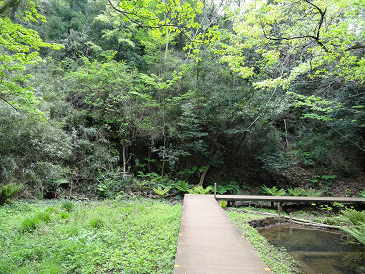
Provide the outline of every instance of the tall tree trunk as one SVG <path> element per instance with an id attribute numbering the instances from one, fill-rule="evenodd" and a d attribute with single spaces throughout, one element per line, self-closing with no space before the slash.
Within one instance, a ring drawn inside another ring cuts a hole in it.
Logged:
<path id="1" fill-rule="evenodd" d="M 126 150 L 126 146 L 124 145 L 123 145 L 123 173 L 126 173 L 126 152 L 125 154 Z"/>
<path id="2" fill-rule="evenodd" d="M 203 186 L 204 180 L 207 173 L 211 165 L 212 164 L 208 163 L 202 175 L 201 176 L 200 181 L 198 185 L 199 186 Z"/>
<path id="3" fill-rule="evenodd" d="M 163 126 L 162 131 L 164 140 L 163 143 L 163 155 L 162 172 L 161 177 L 165 176 L 164 175 L 165 159 L 166 140 L 165 129 L 165 114 L 164 110 L 165 112 L 164 105 L 164 96 L 163 98 Z"/>
<path id="4" fill-rule="evenodd" d="M 196 186 L 203 186 L 204 180 L 207 173 L 211 165 L 210 162 L 209 162 L 214 153 L 216 149 L 216 147 L 214 146 L 212 146 L 208 155 L 208 163 L 202 175 L 201 176 L 199 184 Z"/>
<path id="5" fill-rule="evenodd" d="M 165 51 L 165 58 L 164 56 L 165 62 L 166 62 L 168 50 L 169 36 L 169 30 L 166 35 Z"/>

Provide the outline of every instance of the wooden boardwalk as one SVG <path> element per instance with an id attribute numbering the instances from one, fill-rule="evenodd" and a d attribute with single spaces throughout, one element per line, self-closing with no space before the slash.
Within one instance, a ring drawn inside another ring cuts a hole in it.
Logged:
<path id="1" fill-rule="evenodd" d="M 311 203 L 315 202 L 320 203 L 329 203 L 333 202 L 344 203 L 365 203 L 365 198 L 341 197 L 316 197 L 294 196 L 272 196 L 250 195 L 216 195 L 216 200 L 221 201 L 219 200 L 232 201 L 257 201 L 280 202 L 304 202 Z"/>
<path id="2" fill-rule="evenodd" d="M 225 212 L 216 201 L 212 195 L 194 195 L 186 194 L 184 200 L 180 230 L 176 256 L 174 274 L 191 274 L 195 273 L 212 274 L 234 274 L 239 273 L 262 274 L 272 273 L 256 252 L 248 241 L 241 234 L 239 230 L 229 218 Z"/>

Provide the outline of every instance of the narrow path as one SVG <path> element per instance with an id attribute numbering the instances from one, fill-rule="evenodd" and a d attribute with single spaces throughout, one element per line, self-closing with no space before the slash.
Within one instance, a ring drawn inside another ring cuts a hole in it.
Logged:
<path id="1" fill-rule="evenodd" d="M 176 256 L 174 274 L 191 274 L 195 273 L 212 274 L 234 274 L 238 273 L 265 274 L 272 273 L 256 252 L 248 241 L 241 234 L 239 230 L 229 218 L 225 212 L 211 195 L 194 195 L 186 194 L 184 200 L 180 230 Z"/>

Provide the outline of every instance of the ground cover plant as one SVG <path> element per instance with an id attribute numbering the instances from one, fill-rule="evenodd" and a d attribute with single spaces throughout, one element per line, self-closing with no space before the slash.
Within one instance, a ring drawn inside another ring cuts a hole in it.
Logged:
<path id="1" fill-rule="evenodd" d="M 175 256 L 182 208 L 180 204 L 172 205 L 160 200 L 137 199 L 133 200 L 79 202 L 61 201 L 29 203 L 20 202 L 0 207 L 0 273 L 91 273 L 173 273 L 174 261 Z"/>

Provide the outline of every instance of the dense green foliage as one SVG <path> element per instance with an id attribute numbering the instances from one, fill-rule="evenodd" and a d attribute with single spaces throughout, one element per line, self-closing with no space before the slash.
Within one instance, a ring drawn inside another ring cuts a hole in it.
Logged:
<path id="1" fill-rule="evenodd" d="M 173 273 L 174 261 L 177 243 L 182 205 L 172 206 L 163 202 L 143 200 L 126 201 L 121 200 L 110 202 L 86 202 L 40 203 L 34 204 L 18 203 L 0 208 L 0 244 L 0 273 L 108 273 L 112 272 L 127 273 Z"/>
<path id="2" fill-rule="evenodd" d="M 355 195 L 365 187 L 360 184 L 345 192 L 333 182 L 363 175 L 364 131 L 364 23 L 361 16 L 365 10 L 363 2 L 353 1 L 288 0 L 243 2 L 229 0 L 218 3 L 214 1 L 114 1 L 54 0 L 46 2 L 3 0 L 0 6 L 0 184 L 14 183 L 24 186 L 20 194 L 27 197 L 49 198 L 80 193 L 106 198 L 115 196 L 120 190 L 127 191 L 130 183 L 141 192 L 153 193 L 153 189 L 172 188 L 171 194 L 186 193 L 192 185 L 207 186 L 217 183 L 219 193 L 235 194 L 250 190 L 255 191 L 261 186 L 295 187 L 321 189 L 329 196 L 336 189 L 341 189 L 340 195 Z"/>

